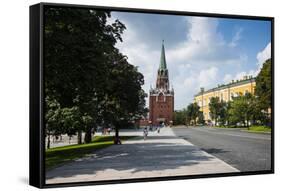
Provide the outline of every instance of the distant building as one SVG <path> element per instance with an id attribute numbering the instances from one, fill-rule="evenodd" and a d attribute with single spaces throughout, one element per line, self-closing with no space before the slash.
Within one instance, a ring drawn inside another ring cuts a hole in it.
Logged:
<path id="1" fill-rule="evenodd" d="M 174 92 L 173 88 L 170 88 L 169 81 L 169 76 L 166 62 L 165 53 L 164 43 L 163 41 L 162 46 L 159 69 L 158 70 L 156 84 L 156 88 L 151 88 L 149 94 L 149 120 L 150 124 L 154 125 L 158 125 L 163 123 L 167 124 L 171 124 L 172 122 L 174 107 Z"/>
<path id="2" fill-rule="evenodd" d="M 246 76 L 241 80 L 235 80 L 237 81 L 232 80 L 232 82 L 228 84 L 224 85 L 218 85 L 218 87 L 210 89 L 206 91 L 202 87 L 200 92 L 194 96 L 194 101 L 200 106 L 200 110 L 203 111 L 204 119 L 206 121 L 211 121 L 209 106 L 210 100 L 213 97 L 219 97 L 221 101 L 222 100 L 226 102 L 232 101 L 232 97 L 235 97 L 239 95 L 244 95 L 248 93 L 254 94 L 256 85 L 255 78 L 254 78 L 250 76 Z"/>

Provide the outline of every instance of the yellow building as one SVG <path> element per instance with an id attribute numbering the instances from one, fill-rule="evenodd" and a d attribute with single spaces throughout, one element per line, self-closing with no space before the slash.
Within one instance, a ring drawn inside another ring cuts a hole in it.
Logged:
<path id="1" fill-rule="evenodd" d="M 194 100 L 200 106 L 200 110 L 203 111 L 204 119 L 206 122 L 211 121 L 210 113 L 209 108 L 210 99 L 213 97 L 219 97 L 221 101 L 222 100 L 227 102 L 232 100 L 232 97 L 235 97 L 239 95 L 244 95 L 247 93 L 255 94 L 254 93 L 256 85 L 255 78 L 254 78 L 250 76 L 246 76 L 241 80 L 235 80 L 237 81 L 232 80 L 232 82 L 228 84 L 218 85 L 219 86 L 205 91 L 203 87 L 199 93 L 195 95 Z"/>

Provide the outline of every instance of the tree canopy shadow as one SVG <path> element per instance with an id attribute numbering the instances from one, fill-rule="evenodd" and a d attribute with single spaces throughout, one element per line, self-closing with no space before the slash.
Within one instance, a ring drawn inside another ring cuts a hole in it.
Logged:
<path id="1" fill-rule="evenodd" d="M 143 141 L 143 142 L 131 144 L 115 145 L 91 154 L 90 155 L 46 172 L 46 178 L 48 179 L 62 177 L 72 177 L 78 175 L 96 174 L 96 172 L 110 169 L 118 171 L 125 171 L 129 170 L 133 173 L 142 172 L 149 172 L 152 170 L 162 171 L 172 169 L 172 170 L 177 169 L 183 166 L 188 166 L 195 165 L 202 161 L 208 161 L 212 159 L 212 156 L 202 154 L 202 151 L 193 145 L 186 145 L 171 143 L 165 143 L 161 142 L 157 143 L 150 143 Z M 169 139 L 172 137 L 165 137 Z M 149 138 L 153 140 L 153 137 Z"/>

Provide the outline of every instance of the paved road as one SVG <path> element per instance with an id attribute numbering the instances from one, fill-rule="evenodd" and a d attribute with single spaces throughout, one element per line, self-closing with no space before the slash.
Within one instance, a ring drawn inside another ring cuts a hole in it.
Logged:
<path id="1" fill-rule="evenodd" d="M 135 139 L 126 141 L 121 145 L 114 145 L 90 154 L 87 157 L 81 158 L 46 172 L 47 184 L 83 181 L 111 180 L 118 179 L 158 177 L 173 176 L 216 173 L 239 172 L 239 171 L 223 161 L 201 150 L 197 147 L 185 140 L 176 136 L 170 128 L 163 128 L 159 134 L 156 132 L 149 132 L 148 138 L 145 141 L 141 136 Z M 128 134 L 142 135 L 140 131 L 131 132 L 122 132 L 122 134 Z"/>
<path id="2" fill-rule="evenodd" d="M 174 133 L 178 136 L 183 138 L 187 140 L 193 144 L 199 147 L 203 150 L 217 157 L 222 160 L 241 171 L 249 171 L 266 170 L 270 170 L 271 166 L 271 134 L 263 134 L 244 132 L 238 129 L 225 129 L 205 127 L 180 127 L 178 128 L 173 128 Z"/>

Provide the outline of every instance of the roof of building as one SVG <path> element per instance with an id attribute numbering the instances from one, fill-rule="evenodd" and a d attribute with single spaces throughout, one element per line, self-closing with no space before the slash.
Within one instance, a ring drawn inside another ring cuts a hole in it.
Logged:
<path id="1" fill-rule="evenodd" d="M 160 61 L 159 70 L 167 70 L 167 68 L 165 56 L 164 39 L 162 42 L 162 47 Z"/>
<path id="2" fill-rule="evenodd" d="M 245 79 L 239 80 L 235 80 L 237 81 L 231 80 L 233 81 L 227 84 L 222 84 L 217 86 L 217 87 L 204 91 L 203 92 L 204 94 L 216 91 L 221 90 L 228 88 L 234 87 L 246 84 L 251 82 L 255 82 L 256 77 L 251 77 L 251 75 L 248 79 L 248 77 Z M 201 95 L 202 95 L 202 91 L 201 91 L 194 96 L 195 97 Z"/>

